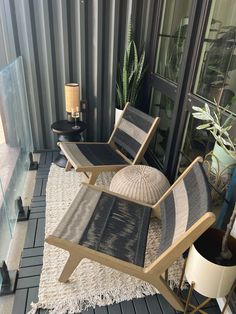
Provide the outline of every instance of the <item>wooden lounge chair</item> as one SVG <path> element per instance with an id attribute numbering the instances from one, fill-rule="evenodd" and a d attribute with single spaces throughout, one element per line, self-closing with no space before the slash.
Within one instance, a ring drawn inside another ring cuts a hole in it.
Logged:
<path id="1" fill-rule="evenodd" d="M 66 167 L 67 172 L 72 166 L 79 172 L 84 172 L 89 179 L 89 184 L 94 184 L 99 173 L 105 171 L 117 171 L 130 164 L 136 164 L 140 162 L 149 144 L 151 139 L 154 134 L 159 122 L 159 118 L 154 118 L 142 112 L 128 104 L 127 103 L 124 111 L 108 142 L 107 143 L 89 142 L 59 142 L 58 144 L 68 160 Z"/>
<path id="2" fill-rule="evenodd" d="M 191 245 L 215 220 L 215 215 L 208 211 L 211 205 L 208 183 L 199 158 L 197 158 L 185 171 L 154 206 L 131 200 L 118 194 L 103 190 L 98 187 L 85 184 L 79 192 L 61 221 L 53 233 L 47 237 L 46 242 L 68 251 L 70 255 L 58 281 L 66 282 L 75 269 L 84 257 L 141 279 L 153 285 L 176 310 L 182 311 L 184 306 L 177 296 L 169 287 L 162 275 Z M 160 216 L 162 221 L 162 227 L 160 244 L 157 250 L 157 259 L 144 268 L 145 251 L 149 224 L 151 213 L 158 217 Z"/>

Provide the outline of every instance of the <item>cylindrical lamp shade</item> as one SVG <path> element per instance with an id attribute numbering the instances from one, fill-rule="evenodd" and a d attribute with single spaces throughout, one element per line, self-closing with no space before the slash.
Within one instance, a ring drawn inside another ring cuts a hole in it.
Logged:
<path id="1" fill-rule="evenodd" d="M 73 111 L 80 111 L 80 88 L 78 83 L 69 83 L 65 84 L 65 98 L 66 108 L 66 112 L 70 113 Z"/>

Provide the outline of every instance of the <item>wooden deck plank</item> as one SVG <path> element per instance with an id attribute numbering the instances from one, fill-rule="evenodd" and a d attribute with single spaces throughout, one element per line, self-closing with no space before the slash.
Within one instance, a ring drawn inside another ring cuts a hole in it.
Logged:
<path id="1" fill-rule="evenodd" d="M 43 179 L 38 179 L 36 178 L 34 193 L 33 195 L 35 196 L 33 197 L 37 196 L 41 196 L 42 187 L 43 183 Z"/>
<path id="2" fill-rule="evenodd" d="M 28 290 L 29 289 L 22 289 L 20 290 L 16 290 L 14 298 L 14 302 L 12 312 L 12 314 L 24 314 L 25 312 L 27 302 Z"/>
<path id="3" fill-rule="evenodd" d="M 46 202 L 46 198 L 45 195 L 38 195 L 40 196 L 35 196 L 32 198 L 32 202 L 38 202 L 42 201 Z"/>
<path id="4" fill-rule="evenodd" d="M 45 206 L 41 206 L 43 207 L 30 207 L 31 214 L 34 213 L 45 212 Z"/>
<path id="5" fill-rule="evenodd" d="M 108 308 L 108 313 L 111 314 L 122 314 L 122 313 L 121 309 L 120 304 L 115 303 L 115 304 L 110 305 L 106 308 Z"/>
<path id="6" fill-rule="evenodd" d="M 39 169 L 38 167 L 39 170 L 43 169 L 47 169 L 49 172 L 50 165 L 52 164 L 39 164 Z"/>
<path id="7" fill-rule="evenodd" d="M 43 248 L 44 250 L 43 245 L 42 247 L 32 248 L 24 249 L 22 253 L 21 258 L 30 257 L 38 256 L 43 255 Z"/>
<path id="8" fill-rule="evenodd" d="M 202 295 L 195 291 L 193 291 L 193 294 L 198 304 L 201 304 L 206 298 L 206 297 Z M 206 306 L 205 309 L 209 307 L 214 307 L 216 306 L 216 302 L 213 298 Z"/>
<path id="9" fill-rule="evenodd" d="M 43 260 L 43 256 L 33 256 L 35 257 L 30 257 L 24 258 L 21 260 L 20 267 L 22 267 L 37 266 L 42 265 Z"/>
<path id="10" fill-rule="evenodd" d="M 30 277 L 34 276 L 39 275 L 41 274 L 42 266 L 43 265 L 39 265 L 37 266 L 21 267 L 19 270 L 19 278 L 23 278 Z"/>
<path id="11" fill-rule="evenodd" d="M 46 152 L 41 152 L 40 155 L 39 163 L 40 165 L 45 164 L 46 160 Z"/>
<path id="12" fill-rule="evenodd" d="M 146 303 L 144 298 L 137 298 L 139 299 L 134 299 L 132 300 L 134 305 L 135 313 L 138 314 L 149 314 L 149 311 L 148 311 Z"/>
<path id="13" fill-rule="evenodd" d="M 47 179 L 48 177 L 48 172 L 43 173 L 37 174 L 37 178 L 40 179 Z"/>
<path id="14" fill-rule="evenodd" d="M 46 207 L 46 201 L 32 201 L 30 207 L 30 208 L 41 207 Z"/>
<path id="15" fill-rule="evenodd" d="M 42 196 L 46 196 L 46 191 L 47 179 L 43 179 L 43 182 L 41 194 Z"/>
<path id="16" fill-rule="evenodd" d="M 34 247 L 39 247 L 44 245 L 45 228 L 45 218 L 40 218 L 39 220 L 38 218 L 37 227 L 35 239 Z"/>
<path id="17" fill-rule="evenodd" d="M 164 314 L 176 314 L 175 310 L 171 307 L 171 306 L 162 295 L 158 294 L 157 296 L 160 306 L 161 309 Z"/>
<path id="18" fill-rule="evenodd" d="M 59 150 L 55 151 L 53 153 L 53 162 L 58 155 L 59 151 Z"/>
<path id="19" fill-rule="evenodd" d="M 39 284 L 40 276 L 31 276 L 33 277 L 20 278 L 18 279 L 17 286 L 17 290 L 22 289 L 37 287 L 39 287 Z"/>
<path id="20" fill-rule="evenodd" d="M 39 176 L 48 175 L 48 174 L 50 170 L 50 168 L 48 167 L 42 167 L 44 168 L 39 168 L 37 172 L 37 178 Z"/>
<path id="21" fill-rule="evenodd" d="M 26 307 L 26 313 L 28 313 L 31 309 L 31 303 L 34 302 L 34 303 L 38 302 L 38 287 L 33 287 L 35 288 L 30 288 L 28 292 L 27 302 Z"/>
<path id="22" fill-rule="evenodd" d="M 24 248 L 30 248 L 34 246 L 35 236 L 37 223 L 37 219 L 30 219 L 28 223 L 28 227 L 25 241 Z"/>
<path id="23" fill-rule="evenodd" d="M 163 313 L 159 303 L 158 299 L 156 295 L 151 296 L 151 295 L 147 296 L 145 298 L 148 310 L 150 314 Z"/>
<path id="24" fill-rule="evenodd" d="M 81 312 L 81 314 L 94 314 L 94 309 L 93 308 L 89 308 L 86 310 Z M 79 313 L 78 312 L 78 314 L 79 314 Z"/>
<path id="25" fill-rule="evenodd" d="M 53 152 L 52 151 L 48 151 L 46 154 L 46 159 L 45 164 L 50 165 L 51 165 L 51 164 L 53 160 Z"/>
<path id="26" fill-rule="evenodd" d="M 122 314 L 135 314 L 134 306 L 132 301 L 124 301 L 120 303 L 121 308 L 122 312 Z"/>
<path id="27" fill-rule="evenodd" d="M 37 212 L 39 211 L 33 212 L 31 212 L 29 219 L 36 219 L 45 218 L 45 210 L 43 211 L 41 211 Z"/>
<path id="28" fill-rule="evenodd" d="M 96 307 L 94 312 L 96 313 L 94 314 L 108 314 L 108 311 L 106 306 L 102 306 L 104 307 Z"/>

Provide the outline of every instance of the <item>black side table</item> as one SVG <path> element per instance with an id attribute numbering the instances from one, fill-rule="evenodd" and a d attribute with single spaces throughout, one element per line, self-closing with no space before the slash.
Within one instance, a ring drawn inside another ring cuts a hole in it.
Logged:
<path id="1" fill-rule="evenodd" d="M 71 128 L 75 125 L 74 121 L 72 122 L 71 122 L 67 120 L 60 120 L 55 122 L 51 125 L 51 127 L 52 131 L 58 135 L 58 141 L 63 142 L 74 142 L 83 141 L 83 138 L 81 134 L 87 127 L 85 123 L 81 121 L 77 121 L 77 125 L 79 126 L 79 129 L 75 129 Z M 67 160 L 62 151 L 60 151 L 54 161 L 54 163 L 60 167 L 65 168 L 67 161 Z"/>

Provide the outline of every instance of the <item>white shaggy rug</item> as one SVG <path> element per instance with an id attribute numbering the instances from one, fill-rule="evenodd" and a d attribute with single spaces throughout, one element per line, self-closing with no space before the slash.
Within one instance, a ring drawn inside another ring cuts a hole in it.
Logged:
<path id="1" fill-rule="evenodd" d="M 28 313 L 35 314 L 38 308 L 49 309 L 49 313 L 54 314 L 77 313 L 89 307 L 101 306 L 150 295 L 157 293 L 156 289 L 147 283 L 135 278 L 86 259 L 83 260 L 71 276 L 68 283 L 60 283 L 58 279 L 68 257 L 68 253 L 60 248 L 45 243 L 43 261 L 43 266 L 40 280 L 39 293 L 39 299 L 38 303 L 32 305 L 32 310 Z M 73 170 L 66 172 L 62 169 L 52 164 L 49 175 L 46 192 L 46 218 L 45 237 L 51 234 L 68 208 L 79 189 L 84 178 L 82 174 L 77 173 Z M 145 262 L 146 265 L 155 259 L 156 250 L 160 233 L 160 225 L 158 219 L 152 219 L 149 230 L 148 241 Z M 169 271 L 169 278 L 172 287 L 177 286 L 181 273 L 183 260 L 181 259 L 172 266 Z M 97 179 L 97 184 L 108 186 L 112 176 L 111 173 L 104 173 Z"/>

